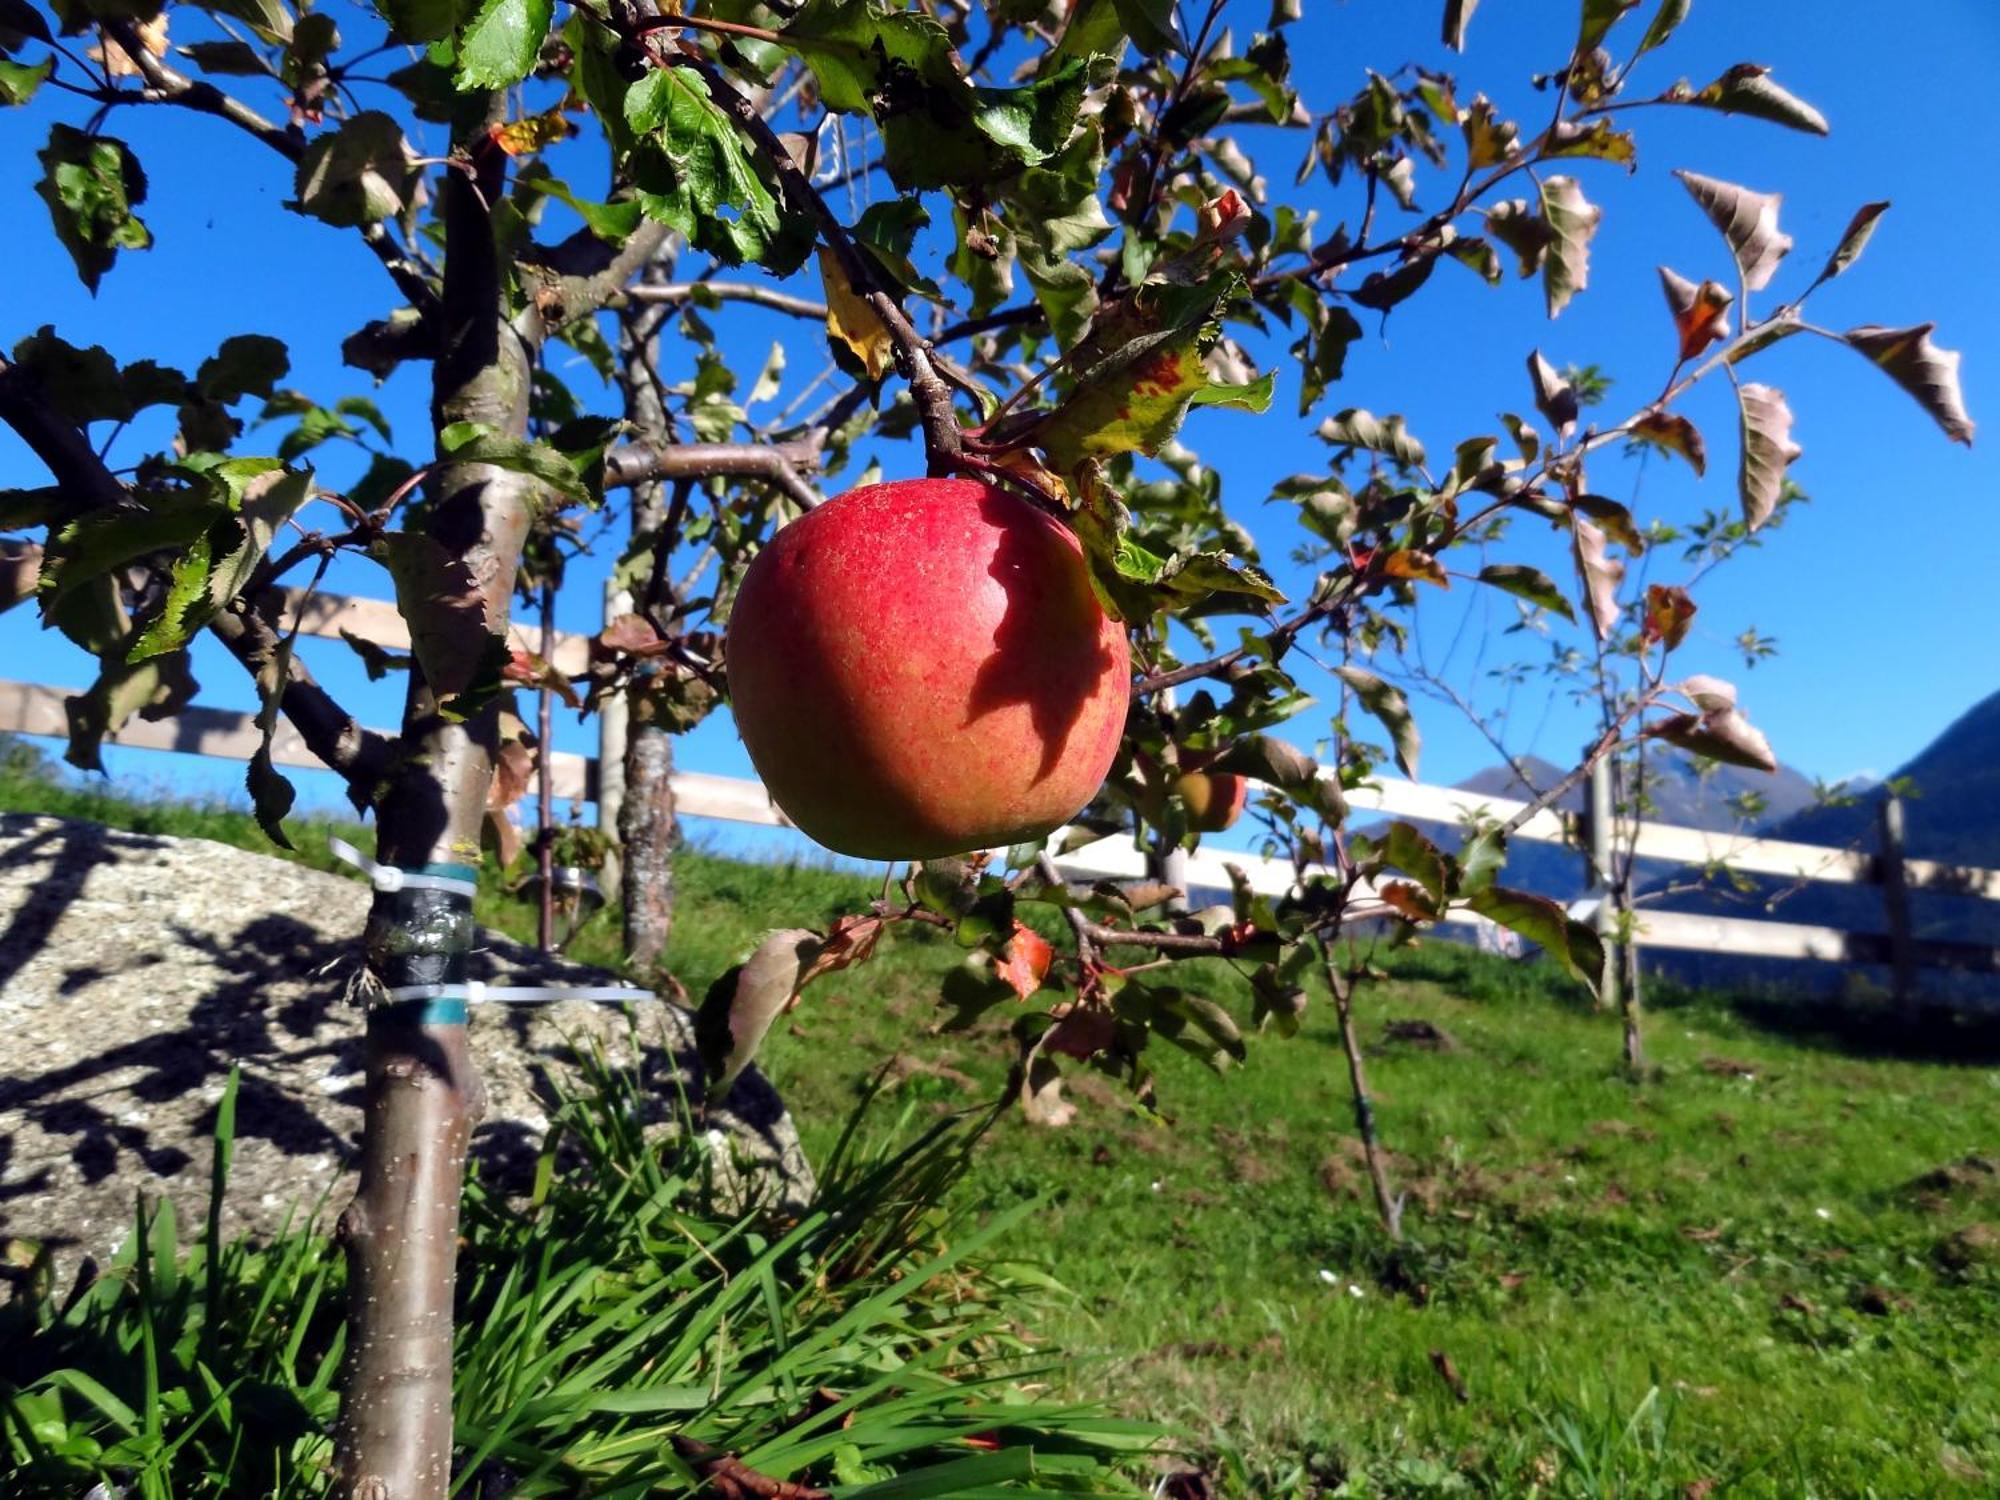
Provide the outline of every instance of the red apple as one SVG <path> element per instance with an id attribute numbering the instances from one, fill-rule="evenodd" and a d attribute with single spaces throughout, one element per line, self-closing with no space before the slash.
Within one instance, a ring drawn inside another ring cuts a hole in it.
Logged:
<path id="1" fill-rule="evenodd" d="M 1183 773 L 1176 782 L 1176 790 L 1187 810 L 1190 829 L 1204 833 L 1220 832 L 1233 825 L 1244 810 L 1249 792 L 1249 780 L 1241 774 L 1197 772 Z"/>
<path id="2" fill-rule="evenodd" d="M 1081 548 L 1070 530 L 1023 499 L 977 481 L 925 479 L 864 487 L 817 508 L 783 528 L 751 563 L 730 614 L 727 648 L 728 681 L 739 732 L 772 798 L 802 831 L 836 852 L 872 859 L 922 859 L 1040 838 L 1069 819 L 1094 796 L 1114 759 L 1131 691 L 1125 629 L 1103 612 L 1090 586 Z"/>

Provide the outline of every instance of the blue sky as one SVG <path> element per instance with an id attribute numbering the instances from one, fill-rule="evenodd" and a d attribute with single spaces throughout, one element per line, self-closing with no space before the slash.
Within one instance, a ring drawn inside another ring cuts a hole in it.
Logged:
<path id="1" fill-rule="evenodd" d="M 1435 455 L 1530 404 L 1522 360 L 1536 346 L 1557 364 L 1598 363 L 1617 380 L 1608 407 L 1621 416 L 1658 385 L 1672 359 L 1655 266 L 1734 282 L 1725 246 L 1667 172 L 1678 166 L 1784 194 L 1782 224 L 1798 244 L 1761 306 L 1809 281 L 1858 204 L 1887 197 L 1894 204 L 1858 267 L 1814 297 L 1812 318 L 1831 327 L 1938 320 L 1937 342 L 1965 353 L 1965 395 L 1975 419 L 1988 418 L 2000 356 L 2000 300 L 1989 268 L 2000 225 L 1977 107 L 2000 68 L 2000 8 L 1985 0 L 1931 0 L 1885 12 L 1874 0 L 1698 0 L 1674 45 L 1640 63 L 1633 89 L 1650 93 L 1684 75 L 1701 84 L 1735 61 L 1760 61 L 1832 120 L 1830 139 L 1688 109 L 1639 112 L 1640 173 L 1580 162 L 1576 174 L 1606 216 L 1593 248 L 1590 290 L 1551 324 L 1535 282 L 1484 283 L 1447 264 L 1421 294 L 1351 352 L 1346 375 L 1312 419 L 1345 405 L 1403 414 Z M 1890 770 L 2000 683 L 2000 627 L 1988 605 L 2000 552 L 1994 427 L 1971 452 L 1950 445 L 1912 401 L 1852 351 L 1801 337 L 1762 356 L 1745 372 L 1786 392 L 1806 455 L 1792 472 L 1812 497 L 1767 548 L 1740 558 L 1701 584 L 1701 612 L 1678 667 L 1730 677 L 1783 760 L 1825 778 Z M 393 305 L 388 281 L 351 235 L 286 212 L 289 166 L 218 122 L 168 109 L 128 109 L 107 126 L 135 147 L 150 174 L 153 251 L 123 257 L 94 300 L 81 288 L 31 189 L 49 118 L 81 116 L 47 90 L 31 109 L 0 111 L 0 192 L 14 295 L 0 338 L 8 346 L 46 321 L 74 343 L 102 343 L 124 362 L 150 357 L 191 368 L 229 332 L 274 333 L 292 345 L 292 384 L 322 400 L 369 391 L 369 378 L 339 365 L 340 337 Z M 1548 109 L 1527 78 L 1559 58 L 1574 25 L 1572 5 L 1551 0 L 1484 0 L 1463 59 L 1442 53 L 1430 0 L 1311 0 L 1292 34 L 1298 81 L 1315 109 L 1351 95 L 1369 64 L 1386 70 L 1408 59 L 1455 72 L 1461 100 L 1480 89 L 1533 130 Z M 1281 507 L 1261 504 L 1274 479 L 1325 465 L 1278 349 L 1279 397 L 1271 416 L 1199 412 L 1186 436 L 1225 477 L 1225 494 L 1291 589 L 1309 579 L 1282 561 L 1296 540 Z M 1734 505 L 1735 413 L 1726 385 L 1696 391 L 1683 407 L 1709 437 L 1707 481 L 1674 462 L 1594 466 L 1593 488 L 1631 501 L 1642 520 Z M 0 617 L 4 675 L 81 687 L 91 665 L 21 608 Z M 1455 781 L 1492 762 L 1492 751 L 1448 706 L 1420 704 L 1427 781 Z M 1560 760 L 1584 739 L 1584 719 L 1539 688 L 1519 696 L 1507 733 L 1512 747 Z M 1426 601 L 1419 626 L 1437 652 L 1471 608 L 1470 642 L 1514 618 L 1506 599 L 1463 585 Z M 343 646 L 310 645 L 314 667 L 368 722 L 393 723 L 401 688 L 367 684 Z M 235 768 L 140 752 L 114 754 L 114 775 L 183 787 L 234 788 Z M 775 337 L 792 340 L 795 383 L 822 362 L 795 322 L 755 313 L 732 339 L 748 378 Z M 404 371 L 378 392 L 407 457 L 425 446 L 423 371 Z M 684 743 L 683 766 L 737 774 L 749 770 L 725 714 Z M 197 652 L 204 702 L 251 707 L 242 672 L 206 643 Z M 594 625 L 602 566 L 586 561 L 560 615 L 564 629 Z M 1297 136 L 1268 134 L 1249 143 L 1282 195 L 1303 145 Z M 38 465 L 10 433 L 0 432 L 0 484 L 43 483 Z M 1505 554 L 1567 576 L 1555 538 L 1526 532 Z M 1730 642 L 1748 625 L 1778 640 L 1779 656 L 1747 673 Z M 362 564 L 342 564 L 327 586 L 385 596 L 387 578 Z M 1488 640 L 1483 668 L 1530 650 L 1515 636 Z M 1246 32 L 1268 14 L 1267 0 L 1241 0 L 1230 14 Z M 563 748 L 591 749 L 595 729 L 569 723 L 557 735 Z M 335 800 L 331 777 L 304 777 L 305 804 Z M 1423 174 L 1420 206 L 1450 189 L 1444 174 Z M 913 457 L 883 450 L 890 474 L 915 470 Z M 1459 680 L 1478 685 L 1468 645 L 1457 660 Z M 1302 743 L 1317 732 L 1311 711 L 1295 724 Z M 1652 576 L 1671 581 L 1677 565 L 1661 558 Z M 1356 205 L 1325 199 L 1329 217 Z"/>

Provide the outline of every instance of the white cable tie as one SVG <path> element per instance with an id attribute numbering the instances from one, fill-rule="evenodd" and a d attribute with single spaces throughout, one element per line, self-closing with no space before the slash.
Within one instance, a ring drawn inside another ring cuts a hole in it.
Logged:
<path id="1" fill-rule="evenodd" d="M 550 987 L 494 986 L 474 979 L 460 984 L 423 984 L 390 988 L 386 997 L 393 1002 L 462 999 L 472 1004 L 489 1003 L 554 1003 L 571 1000 L 610 1003 L 644 1002 L 658 1000 L 657 994 L 649 990 L 618 986 Z"/>
<path id="2" fill-rule="evenodd" d="M 394 893 L 408 888 L 440 890 L 470 898 L 477 894 L 476 881 L 455 877 L 428 874 L 379 863 L 339 837 L 329 837 L 328 850 L 337 858 L 367 875 L 373 888 L 383 893 Z"/>

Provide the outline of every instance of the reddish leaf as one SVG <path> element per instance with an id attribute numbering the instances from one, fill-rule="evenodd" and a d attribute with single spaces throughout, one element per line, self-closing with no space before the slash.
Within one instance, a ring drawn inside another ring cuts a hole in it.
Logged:
<path id="1" fill-rule="evenodd" d="M 1030 927 L 1017 919 L 1005 955 L 994 963 L 995 971 L 1024 1001 L 1038 989 L 1051 964 L 1054 954 L 1052 946 Z"/>
<path id="2" fill-rule="evenodd" d="M 1115 1037 L 1116 1019 L 1110 1011 L 1093 1006 L 1072 1005 L 1059 1012 L 1055 1025 L 1043 1036 L 1043 1049 L 1086 1060 L 1109 1047 Z"/>
<path id="3" fill-rule="evenodd" d="M 807 983 L 823 974 L 844 969 L 867 960 L 872 954 L 886 925 L 884 918 L 871 915 L 851 914 L 839 918 L 829 930 L 823 942 L 798 980 L 797 988 L 802 989 Z"/>
<path id="4" fill-rule="evenodd" d="M 1641 637 L 1649 644 L 1663 642 L 1667 650 L 1675 649 L 1684 639 L 1696 611 L 1696 606 L 1685 590 L 1677 586 L 1654 584 L 1648 586 Z"/>
<path id="5" fill-rule="evenodd" d="M 1635 419 L 1627 430 L 1632 439 L 1677 455 L 1685 459 L 1699 476 L 1705 473 L 1706 459 L 1705 442 L 1699 431 L 1687 417 L 1670 411 L 1655 408 Z"/>
<path id="6" fill-rule="evenodd" d="M 1386 576 L 1411 581 L 1425 581 L 1447 589 L 1449 582 L 1443 566 L 1429 553 L 1415 549 L 1403 549 L 1387 555 L 1381 562 L 1379 571 Z"/>
<path id="7" fill-rule="evenodd" d="M 650 622 L 636 613 L 625 613 L 612 620 L 596 637 L 596 643 L 607 653 L 625 653 L 641 657 L 650 657 L 662 654 L 670 648 Z"/>
<path id="8" fill-rule="evenodd" d="M 1377 895 L 1387 905 L 1406 920 L 1419 923 L 1435 921 L 1437 915 L 1436 908 L 1422 889 L 1413 883 L 1402 881 L 1391 881 L 1378 888 Z"/>
<path id="9" fill-rule="evenodd" d="M 583 706 L 569 677 L 539 655 L 514 647 L 502 672 L 504 680 L 540 689 L 545 688 L 554 693 L 569 707 L 580 711 Z"/>
<path id="10" fill-rule="evenodd" d="M 1712 280 L 1706 280 L 1698 286 L 1662 265 L 1658 270 L 1679 341 L 1679 358 L 1684 361 L 1693 358 L 1710 345 L 1730 335 L 1728 310 L 1734 299 L 1733 294 Z"/>

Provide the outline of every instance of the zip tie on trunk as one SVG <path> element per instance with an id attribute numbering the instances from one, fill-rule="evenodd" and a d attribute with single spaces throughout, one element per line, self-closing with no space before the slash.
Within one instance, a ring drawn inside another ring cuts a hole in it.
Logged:
<path id="1" fill-rule="evenodd" d="M 474 878 L 434 873 L 438 870 L 464 868 L 459 866 L 431 866 L 420 869 L 409 869 L 381 864 L 338 837 L 329 837 L 328 849 L 336 858 L 367 875 L 375 890 L 391 894 L 407 889 L 437 890 L 470 898 L 477 894 L 477 884 Z"/>

